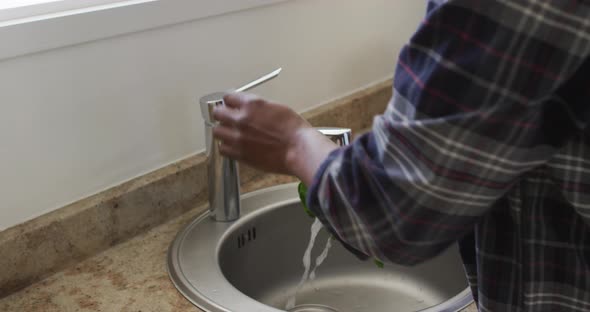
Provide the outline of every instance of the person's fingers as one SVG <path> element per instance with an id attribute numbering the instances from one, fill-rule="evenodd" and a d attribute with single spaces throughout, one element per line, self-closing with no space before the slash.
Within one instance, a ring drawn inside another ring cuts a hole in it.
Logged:
<path id="1" fill-rule="evenodd" d="M 235 145 L 235 143 L 239 140 L 240 134 L 238 130 L 232 127 L 222 126 L 224 125 L 219 125 L 213 128 L 213 137 L 218 140 L 227 143 L 225 144 Z"/>
<path id="2" fill-rule="evenodd" d="M 242 106 L 243 103 L 240 96 L 240 93 L 229 93 L 223 97 L 224 102 L 226 106 L 231 108 L 238 109 Z"/>
<path id="3" fill-rule="evenodd" d="M 234 125 L 236 124 L 240 117 L 240 112 L 237 110 L 226 107 L 220 106 L 218 106 L 214 108 L 213 113 L 213 118 L 223 124 Z"/>
<path id="4" fill-rule="evenodd" d="M 241 93 L 230 93 L 224 96 L 224 101 L 225 105 L 231 108 L 235 109 L 239 109 L 251 101 L 253 101 L 259 99 L 259 97 L 258 96 L 253 94 L 240 92 Z"/>
<path id="5" fill-rule="evenodd" d="M 232 145 L 221 142 L 219 145 L 219 150 L 221 154 L 222 155 L 229 158 L 234 160 L 238 160 L 238 161 L 242 159 L 241 156 L 242 155 L 240 150 L 236 148 Z"/>

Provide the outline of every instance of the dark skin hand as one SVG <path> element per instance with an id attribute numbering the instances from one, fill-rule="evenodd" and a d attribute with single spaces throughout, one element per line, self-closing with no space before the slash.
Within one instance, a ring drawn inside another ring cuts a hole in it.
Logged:
<path id="1" fill-rule="evenodd" d="M 219 146 L 221 154 L 264 171 L 297 176 L 304 184 L 310 185 L 316 172 L 329 153 L 339 147 L 312 127 L 311 125 L 289 107 L 268 101 L 251 94 L 239 93 L 234 93 L 224 96 L 225 106 L 217 106 L 212 115 L 220 124 L 213 129 L 213 136 L 220 141 Z"/>

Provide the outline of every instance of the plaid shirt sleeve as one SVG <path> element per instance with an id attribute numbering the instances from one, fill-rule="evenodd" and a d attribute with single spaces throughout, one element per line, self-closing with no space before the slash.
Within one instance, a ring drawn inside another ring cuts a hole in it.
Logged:
<path id="1" fill-rule="evenodd" d="M 428 14 L 417 31 L 400 53 L 395 75 L 393 96 L 384 114 L 375 118 L 372 131 L 355 140 L 351 145 L 330 154 L 317 173 L 308 195 L 308 205 L 323 223 L 344 242 L 364 254 L 396 263 L 411 265 L 429 259 L 472 231 L 494 204 L 507 193 L 523 174 L 546 163 L 563 144 L 566 137 L 578 129 L 581 122 L 574 113 L 578 107 L 571 107 L 560 98 L 560 89 L 573 77 L 590 53 L 590 6 L 582 1 L 484 0 L 459 0 L 455 1 L 431 1 Z"/>

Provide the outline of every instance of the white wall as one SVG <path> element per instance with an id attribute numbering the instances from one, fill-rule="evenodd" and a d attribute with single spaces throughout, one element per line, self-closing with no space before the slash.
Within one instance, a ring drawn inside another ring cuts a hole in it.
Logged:
<path id="1" fill-rule="evenodd" d="M 425 10 L 425 2 L 413 0 L 292 0 L 280 4 L 206 19 L 27 56 L 0 61 L 0 230 L 27 220 L 203 150 L 204 139 L 197 99 L 208 92 L 229 89 L 281 65 L 285 69 L 279 78 L 260 88 L 256 92 L 287 104 L 300 111 L 392 75 L 397 53 L 416 27 Z"/>

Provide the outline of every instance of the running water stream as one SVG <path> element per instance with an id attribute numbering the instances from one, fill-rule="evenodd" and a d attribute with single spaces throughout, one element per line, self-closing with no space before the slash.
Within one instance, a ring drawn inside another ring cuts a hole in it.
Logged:
<path id="1" fill-rule="evenodd" d="M 307 280 L 314 280 L 316 275 L 315 274 L 316 270 L 323 262 L 327 257 L 330 248 L 332 244 L 332 239 L 330 236 L 328 239 L 325 247 L 321 254 L 316 258 L 315 265 L 313 269 L 310 274 L 311 262 L 311 253 L 316 239 L 319 232 L 322 228 L 322 224 L 317 217 L 311 227 L 311 236 L 307 247 L 304 254 L 303 259 L 304 272 L 302 277 L 294 293 L 288 300 L 286 306 L 287 311 L 295 308 L 296 304 L 296 298 L 297 294 L 303 286 Z"/>

